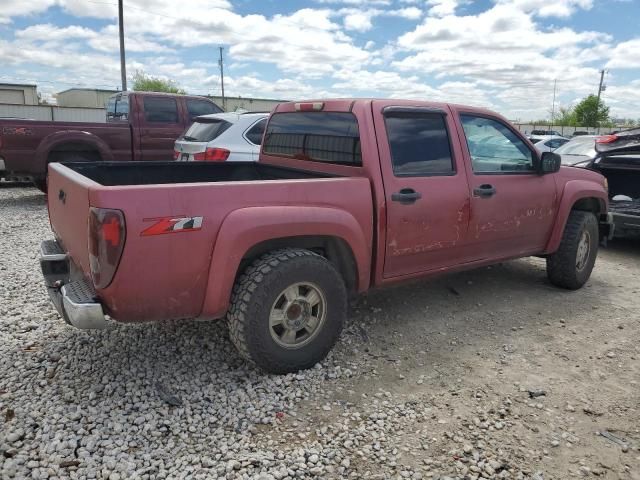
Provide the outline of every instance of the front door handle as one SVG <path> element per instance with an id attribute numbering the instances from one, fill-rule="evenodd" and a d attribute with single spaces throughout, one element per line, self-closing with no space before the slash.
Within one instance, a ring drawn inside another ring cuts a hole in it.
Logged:
<path id="1" fill-rule="evenodd" d="M 493 196 L 496 192 L 496 188 L 489 184 L 483 184 L 476 188 L 474 188 L 473 192 L 474 196 L 486 198 Z"/>
<path id="2" fill-rule="evenodd" d="M 421 193 L 417 192 L 411 188 L 404 188 L 397 192 L 393 193 L 391 197 L 392 201 L 399 202 L 400 204 L 407 205 L 412 204 L 422 197 Z"/>

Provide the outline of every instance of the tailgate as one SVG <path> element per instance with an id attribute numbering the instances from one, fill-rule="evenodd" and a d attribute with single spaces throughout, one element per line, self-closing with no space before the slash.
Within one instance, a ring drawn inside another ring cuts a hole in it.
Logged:
<path id="1" fill-rule="evenodd" d="M 81 267 L 87 276 L 89 275 L 88 242 L 89 196 L 89 188 L 99 185 L 91 180 L 58 163 L 49 164 L 48 189 L 48 206 L 51 226 L 59 243 L 72 258 L 77 267 Z"/>

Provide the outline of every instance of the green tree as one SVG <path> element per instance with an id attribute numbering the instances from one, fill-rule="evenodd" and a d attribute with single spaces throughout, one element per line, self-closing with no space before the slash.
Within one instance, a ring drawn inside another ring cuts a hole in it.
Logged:
<path id="1" fill-rule="evenodd" d="M 137 70 L 133 76 L 133 91 L 142 91 L 161 92 L 179 94 L 185 94 L 186 92 L 174 81 L 151 76 L 146 74 L 142 71 Z"/>
<path id="2" fill-rule="evenodd" d="M 577 124 L 575 110 L 571 105 L 565 106 L 567 107 L 559 106 L 558 112 L 556 116 L 555 125 L 562 126 L 576 126 Z"/>
<path id="3" fill-rule="evenodd" d="M 596 95 L 591 94 L 576 105 L 574 111 L 576 118 L 577 124 L 589 127 L 596 127 L 601 124 L 609 121 L 609 107 L 607 107 L 601 99 L 599 102 Z"/>

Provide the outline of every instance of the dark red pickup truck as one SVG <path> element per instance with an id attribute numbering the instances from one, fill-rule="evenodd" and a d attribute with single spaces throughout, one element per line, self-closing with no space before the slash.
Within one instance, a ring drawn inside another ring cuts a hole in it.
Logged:
<path id="1" fill-rule="evenodd" d="M 220 108 L 208 98 L 147 92 L 117 93 L 109 99 L 106 112 L 106 123 L 59 122 L 10 119 L 0 121 L 0 178 L 15 179 L 31 179 L 41 189 L 45 190 L 47 165 L 51 162 L 106 161 L 128 161 L 139 160 L 146 161 L 171 160 L 175 141 L 197 115 L 222 112 Z"/>
<path id="2" fill-rule="evenodd" d="M 560 165 L 560 157 L 548 151 L 540 157 L 532 144 L 503 118 L 489 111 L 456 105 L 398 100 L 340 100 L 279 104 L 267 124 L 259 163 L 125 163 L 50 164 L 49 169 L 49 213 L 55 239 L 42 243 L 41 264 L 51 298 L 67 322 L 81 328 L 101 328 L 108 324 L 105 315 L 122 323 L 186 318 L 227 319 L 232 339 L 242 355 L 266 371 L 282 373 L 310 367 L 324 358 L 339 336 L 347 314 L 347 295 L 423 276 L 468 269 L 533 254 L 546 257 L 550 283 L 575 290 L 587 282 L 595 262 L 599 241 L 612 235 L 605 178 L 595 172 Z"/>

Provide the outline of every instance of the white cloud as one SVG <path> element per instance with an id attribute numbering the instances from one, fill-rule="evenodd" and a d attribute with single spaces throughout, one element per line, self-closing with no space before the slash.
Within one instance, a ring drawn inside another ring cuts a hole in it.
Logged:
<path id="1" fill-rule="evenodd" d="M 607 68 L 614 68 L 627 69 L 640 68 L 640 38 L 636 38 L 634 39 L 620 43 L 613 49 L 609 53 L 610 59 L 606 65 Z"/>
<path id="2" fill-rule="evenodd" d="M 556 0 L 552 1 L 546 0 L 498 0 L 498 3 L 515 7 L 525 12 L 544 17 L 568 17 L 574 13 L 578 8 L 587 10 L 593 7 L 593 0 Z"/>
<path id="3" fill-rule="evenodd" d="M 427 0 L 426 3 L 431 7 L 428 12 L 430 16 L 435 16 L 439 17 L 446 16 L 454 14 L 456 8 L 460 2 L 457 0 Z"/>

